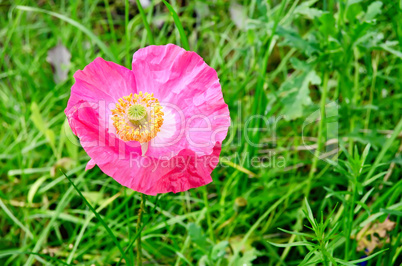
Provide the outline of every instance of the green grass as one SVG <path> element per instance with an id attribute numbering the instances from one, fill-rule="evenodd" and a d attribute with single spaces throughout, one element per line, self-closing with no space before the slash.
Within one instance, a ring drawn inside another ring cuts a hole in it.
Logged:
<path id="1" fill-rule="evenodd" d="M 132 53 L 145 45 L 174 43 L 197 53 L 218 72 L 225 100 L 229 106 L 233 123 L 222 152 L 221 165 L 213 171 L 214 182 L 207 186 L 176 194 L 171 193 L 147 198 L 142 230 L 142 254 L 144 264 L 160 265 L 355 265 L 368 258 L 368 265 L 402 265 L 402 180 L 402 140 L 402 1 L 346 1 L 341 0 L 307 1 L 236 1 L 241 6 L 235 18 L 246 18 L 243 24 L 232 20 L 230 14 L 236 6 L 230 1 L 165 1 L 154 1 L 151 6 L 138 9 L 135 1 L 94 1 L 24 1 L 0 2 L 0 215 L 0 265 L 101 265 L 134 264 L 136 259 L 136 224 L 141 195 L 123 187 L 96 168 L 84 172 L 88 156 L 71 136 L 64 113 L 75 71 L 83 68 L 98 56 L 131 68 Z M 367 258 L 363 251 L 357 251 L 356 236 L 364 226 L 382 223 L 387 219 L 397 224 Z M 63 44 L 72 54 L 68 80 L 57 84 L 53 81 L 53 69 L 46 60 L 48 51 L 59 43 Z M 267 126 L 262 119 L 247 120 L 254 114 L 269 120 L 268 131 L 244 130 L 245 125 L 251 128 Z M 257 166 L 241 154 L 265 158 L 265 167 Z M 53 166 L 62 167 L 75 186 L 59 171 L 51 171 Z M 336 137 L 340 140 L 335 146 L 327 141 Z M 327 114 L 324 120 L 315 121 L 320 115 Z M 319 148 L 306 150 L 306 144 Z"/>

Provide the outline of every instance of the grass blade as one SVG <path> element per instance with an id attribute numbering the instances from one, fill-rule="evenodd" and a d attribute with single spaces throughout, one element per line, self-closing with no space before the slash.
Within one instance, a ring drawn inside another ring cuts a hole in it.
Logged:
<path id="1" fill-rule="evenodd" d="M 56 221 L 59 217 L 59 216 L 67 205 L 68 204 L 68 200 L 73 190 L 71 186 L 64 194 L 57 206 L 54 214 L 49 222 L 45 228 L 43 229 L 41 234 L 36 242 L 34 247 L 32 251 L 32 253 L 26 261 L 24 265 L 32 265 L 33 263 L 34 258 L 34 254 L 38 253 L 42 246 L 51 229 L 52 229 Z M 81 179 L 83 175 L 81 175 L 77 178 Z"/>
<path id="2" fill-rule="evenodd" d="M 63 172 L 63 173 L 73 186 L 77 192 L 83 200 L 93 213 L 96 217 L 102 224 L 108 233 L 112 238 L 112 239 L 121 253 L 123 259 L 124 258 L 127 262 L 129 261 L 125 255 L 125 253 L 121 247 L 116 237 L 111 230 L 104 220 L 103 220 L 99 214 L 92 206 L 83 195 L 81 192 L 71 179 Z"/>
<path id="3" fill-rule="evenodd" d="M 16 255 L 25 254 L 38 256 L 44 258 L 58 263 L 58 265 L 72 265 L 61 260 L 51 256 L 34 252 L 24 252 L 17 250 L 6 250 L 4 251 L 0 251 L 0 258 L 12 255 Z"/>
<path id="4" fill-rule="evenodd" d="M 147 20 L 145 13 L 143 9 L 140 1 L 138 0 L 136 0 L 137 5 L 141 16 L 144 24 L 145 30 L 146 28 L 148 38 L 151 45 L 154 45 L 155 43 L 152 31 Z"/>
<path id="5" fill-rule="evenodd" d="M 180 36 L 183 48 L 189 51 L 190 49 L 188 41 L 182 25 L 179 18 L 177 14 L 171 5 L 164 0 L 162 0 L 165 5 L 168 9 L 174 20 L 174 22 L 176 26 L 179 31 Z"/>
<path id="6" fill-rule="evenodd" d="M 284 244 L 275 243 L 267 241 L 269 244 L 279 247 L 286 247 L 303 246 L 314 246 L 314 244 L 306 241 L 302 241 L 290 243 Z"/>
<path id="7" fill-rule="evenodd" d="M 361 259 L 350 261 L 349 262 L 339 259 L 335 259 L 335 261 L 343 265 L 347 265 L 347 266 L 351 265 L 353 266 L 357 264 L 358 263 L 364 262 L 369 260 L 386 251 L 388 249 L 385 249 L 368 256 Z"/>
<path id="8" fill-rule="evenodd" d="M 35 7 L 23 6 L 18 5 L 16 8 L 23 11 L 33 12 L 37 12 L 47 14 L 58 18 L 70 24 L 78 29 L 84 33 L 97 44 L 102 51 L 112 60 L 116 63 L 118 61 L 116 57 L 108 47 L 92 32 L 84 26 L 78 22 L 61 14 Z"/>
<path id="9" fill-rule="evenodd" d="M 33 239 L 33 236 L 29 229 L 24 226 L 13 214 L 7 207 L 0 198 L 0 206 L 8 216 L 12 219 L 15 224 L 19 226 L 22 230 L 26 232 L 27 236 L 32 239 Z"/>
<path id="10" fill-rule="evenodd" d="M 76 238 L 73 248 L 69 255 L 67 259 L 67 263 L 71 263 L 71 262 L 73 259 L 76 251 L 80 243 L 86 229 L 95 215 L 92 212 L 86 219 L 84 224 L 81 229 L 79 234 Z M 98 212 L 100 212 L 122 194 L 119 191 L 118 193 L 108 199 L 99 206 L 96 210 Z"/>
<path id="11" fill-rule="evenodd" d="M 381 150 L 369 172 L 365 178 L 365 182 L 371 178 L 374 173 L 376 169 L 379 165 L 386 153 L 391 146 L 394 141 L 402 130 L 402 118 L 398 123 L 393 132 L 391 136 L 387 140 L 383 146 Z"/>

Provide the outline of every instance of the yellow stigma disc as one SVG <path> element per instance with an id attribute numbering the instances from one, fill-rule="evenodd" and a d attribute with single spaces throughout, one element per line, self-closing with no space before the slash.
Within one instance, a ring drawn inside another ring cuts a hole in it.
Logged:
<path id="1" fill-rule="evenodd" d="M 142 93 L 141 91 L 137 94 L 132 94 L 120 98 L 116 104 L 116 108 L 112 110 L 112 115 L 113 125 L 115 126 L 118 137 L 125 141 L 138 141 L 141 143 L 147 142 L 154 138 L 159 131 L 163 123 L 163 115 L 162 108 L 157 99 L 152 94 L 146 93 Z"/>

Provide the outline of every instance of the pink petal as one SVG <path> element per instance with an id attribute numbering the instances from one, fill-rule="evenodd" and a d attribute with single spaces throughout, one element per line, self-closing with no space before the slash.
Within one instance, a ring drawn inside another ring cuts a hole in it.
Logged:
<path id="1" fill-rule="evenodd" d="M 67 113 L 69 123 L 74 132 L 80 139 L 82 146 L 91 158 L 89 166 L 96 164 L 106 174 L 112 177 L 119 183 L 136 191 L 151 195 L 162 193 L 172 192 L 176 193 L 207 184 L 212 181 L 210 174 L 217 165 L 221 148 L 219 144 L 215 146 L 211 155 L 201 156 L 197 156 L 192 150 L 182 150 L 178 155 L 167 160 L 141 156 L 141 146 L 130 146 L 135 142 L 125 142 L 116 138 L 114 134 L 107 134 L 107 130 L 98 122 L 102 120 L 94 105 L 85 102 L 81 102 Z"/>
<path id="2" fill-rule="evenodd" d="M 86 166 L 85 171 L 92 169 L 96 164 L 94 160 L 92 159 L 90 159 L 90 162 L 89 160 Z"/>
<path id="3" fill-rule="evenodd" d="M 79 70 L 74 74 L 75 82 L 71 90 L 71 95 L 66 110 L 67 112 L 69 110 L 80 101 L 86 101 L 96 103 L 102 101 L 106 103 L 106 105 L 111 104 L 110 108 L 114 108 L 113 104 L 115 104 L 120 97 L 129 95 L 131 93 L 136 93 L 135 80 L 133 73 L 128 69 L 115 63 L 106 61 L 101 58 L 97 58 L 82 70 Z"/>
<path id="4" fill-rule="evenodd" d="M 200 156 L 212 154 L 215 145 L 222 143 L 227 134 L 230 123 L 230 119 L 228 107 L 224 101 L 216 71 L 207 65 L 200 56 L 193 52 L 189 52 L 173 44 L 162 46 L 149 46 L 139 50 L 134 54 L 132 66 L 135 77 L 136 85 L 139 91 L 146 91 L 153 94 L 158 98 L 162 105 L 174 110 L 176 122 L 176 132 L 169 138 L 175 142 L 168 146 L 156 147 L 151 144 L 146 154 L 153 157 L 164 156 L 170 157 L 178 154 L 181 150 L 186 149 L 194 151 Z"/>

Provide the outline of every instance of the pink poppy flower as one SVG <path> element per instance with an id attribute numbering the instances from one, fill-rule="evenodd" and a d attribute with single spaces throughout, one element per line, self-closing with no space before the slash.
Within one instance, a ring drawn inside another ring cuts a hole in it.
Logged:
<path id="1" fill-rule="evenodd" d="M 149 46 L 139 50 L 133 55 L 132 70 L 98 57 L 82 70 L 78 70 L 74 75 L 75 80 L 65 112 L 73 132 L 80 140 L 82 146 L 91 159 L 88 163 L 86 169 L 90 169 L 96 165 L 106 174 L 112 177 L 119 183 L 136 191 L 151 195 L 170 192 L 176 193 L 211 183 L 211 173 L 218 163 L 222 142 L 226 137 L 230 121 L 228 106 L 224 101 L 216 71 L 205 63 L 201 57 L 194 52 L 189 52 L 173 44 L 161 46 Z"/>

